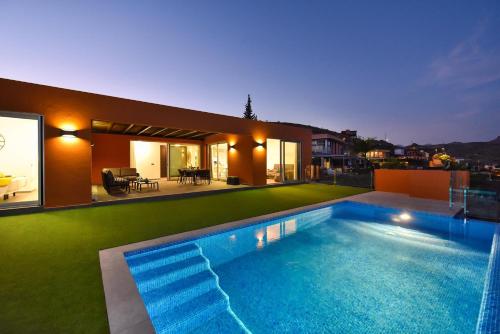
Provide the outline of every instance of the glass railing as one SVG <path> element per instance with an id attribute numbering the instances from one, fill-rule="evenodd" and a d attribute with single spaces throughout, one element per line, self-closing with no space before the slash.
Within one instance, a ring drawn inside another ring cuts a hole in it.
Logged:
<path id="1" fill-rule="evenodd" d="M 463 212 L 465 217 L 475 218 L 479 219 L 495 221 L 500 221 L 500 199 L 499 194 L 495 191 L 489 190 L 462 188 L 454 189 L 450 187 L 450 207 L 459 207 L 463 208 Z"/>

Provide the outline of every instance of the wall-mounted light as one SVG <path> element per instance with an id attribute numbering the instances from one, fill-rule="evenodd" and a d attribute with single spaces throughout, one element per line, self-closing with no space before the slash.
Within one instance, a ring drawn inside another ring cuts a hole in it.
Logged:
<path id="1" fill-rule="evenodd" d="M 235 148 L 235 144 L 230 144 L 229 147 L 230 150 L 234 150 Z"/>
<path id="2" fill-rule="evenodd" d="M 77 136 L 77 131 L 75 130 L 66 130 L 62 129 L 61 132 L 61 136 L 67 138 L 76 138 Z"/>
<path id="3" fill-rule="evenodd" d="M 258 148 L 263 148 L 264 146 L 264 144 L 259 142 L 256 144 L 257 149 Z"/>

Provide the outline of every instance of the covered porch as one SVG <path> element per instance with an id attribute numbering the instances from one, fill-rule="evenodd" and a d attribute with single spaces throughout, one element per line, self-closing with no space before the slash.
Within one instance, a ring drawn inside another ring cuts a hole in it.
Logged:
<path id="1" fill-rule="evenodd" d="M 245 187 L 244 185 L 228 185 L 227 180 L 230 175 L 235 175 L 243 183 L 247 183 L 244 175 L 247 170 L 251 170 L 250 164 L 242 164 L 240 169 L 234 168 L 244 162 L 243 156 L 231 151 L 229 135 L 205 131 L 122 123 L 98 120 L 92 120 L 92 202 L 106 202 L 155 197 L 166 197 L 203 192 L 225 191 Z M 233 165 L 230 171 L 230 159 Z"/>
<path id="2" fill-rule="evenodd" d="M 109 193 L 106 191 L 102 185 L 92 185 L 92 196 L 93 202 L 105 202 L 126 200 L 147 198 L 156 197 L 177 197 L 178 195 L 200 193 L 206 193 L 221 192 L 243 188 L 247 188 L 247 185 L 229 185 L 225 182 L 219 181 L 212 181 L 210 184 L 206 183 L 193 184 L 189 183 L 179 183 L 176 181 L 170 181 L 166 179 L 160 179 L 158 182 L 158 189 L 155 187 L 145 187 L 140 191 L 137 189 L 132 188 L 129 193 L 125 191 L 120 191 Z"/>

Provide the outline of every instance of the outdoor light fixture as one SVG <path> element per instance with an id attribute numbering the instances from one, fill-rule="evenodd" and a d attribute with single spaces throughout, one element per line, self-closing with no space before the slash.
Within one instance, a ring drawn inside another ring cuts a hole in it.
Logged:
<path id="1" fill-rule="evenodd" d="M 75 130 L 66 130 L 62 129 L 61 132 L 61 136 L 67 138 L 76 138 L 77 134 L 77 131 Z"/>
<path id="2" fill-rule="evenodd" d="M 232 151 L 233 150 L 235 149 L 235 144 L 230 144 L 229 147 Z"/>
<path id="3" fill-rule="evenodd" d="M 256 147 L 259 148 L 263 148 L 264 146 L 265 145 L 261 142 L 257 142 L 257 143 Z"/>

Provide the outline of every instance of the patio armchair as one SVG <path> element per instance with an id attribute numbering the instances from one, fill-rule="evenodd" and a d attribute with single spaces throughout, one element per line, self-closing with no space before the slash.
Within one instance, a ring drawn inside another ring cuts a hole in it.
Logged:
<path id="1" fill-rule="evenodd" d="M 103 169 L 101 173 L 103 186 L 106 190 L 110 194 L 113 190 L 118 189 L 130 192 L 130 180 L 123 178 L 114 176 L 111 170 Z"/>

